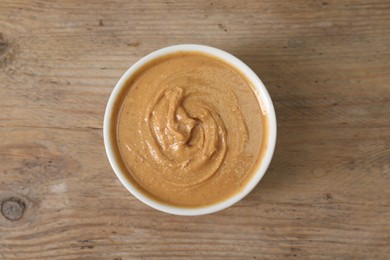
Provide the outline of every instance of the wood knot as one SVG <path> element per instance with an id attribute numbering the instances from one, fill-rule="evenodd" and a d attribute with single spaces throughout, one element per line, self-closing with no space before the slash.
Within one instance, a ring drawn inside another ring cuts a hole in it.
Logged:
<path id="1" fill-rule="evenodd" d="M 333 198 L 331 194 L 330 193 L 326 193 L 325 195 L 324 193 L 324 199 L 327 200 L 328 200 Z"/>
<path id="2" fill-rule="evenodd" d="M 0 68 L 9 64 L 13 57 L 13 53 L 14 53 L 13 49 L 9 41 L 5 38 L 4 34 L 0 32 Z"/>
<path id="3" fill-rule="evenodd" d="M 16 221 L 20 219 L 23 215 L 24 211 L 26 207 L 25 203 L 21 200 L 17 198 L 13 197 L 4 200 L 1 206 L 1 212 L 3 216 L 7 219 L 12 221 Z"/>
<path id="4" fill-rule="evenodd" d="M 3 34 L 1 32 L 0 34 L 0 53 L 6 49 L 8 47 L 8 43 L 5 39 Z"/>

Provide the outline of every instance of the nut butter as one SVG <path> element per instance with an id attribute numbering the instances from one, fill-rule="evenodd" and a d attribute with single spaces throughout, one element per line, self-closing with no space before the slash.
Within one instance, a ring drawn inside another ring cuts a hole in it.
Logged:
<path id="1" fill-rule="evenodd" d="M 153 60 L 142 67 L 128 80 L 120 98 L 115 106 L 113 134 L 116 140 L 118 156 L 127 172 L 129 180 L 136 185 L 141 192 L 163 203 L 183 207 L 201 207 L 218 203 L 231 197 L 240 192 L 256 171 L 266 149 L 268 129 L 267 116 L 263 111 L 261 102 L 257 96 L 251 83 L 238 69 L 222 60 L 205 53 L 193 51 L 183 51 L 164 56 Z"/>

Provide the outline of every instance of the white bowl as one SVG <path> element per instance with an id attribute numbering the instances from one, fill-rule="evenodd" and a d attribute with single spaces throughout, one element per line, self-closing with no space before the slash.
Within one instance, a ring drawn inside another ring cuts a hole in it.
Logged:
<path id="1" fill-rule="evenodd" d="M 128 69 L 118 82 L 112 92 L 107 105 L 104 118 L 104 128 L 103 126 L 105 148 L 110 163 L 119 180 L 136 198 L 148 205 L 160 211 L 177 215 L 200 215 L 207 214 L 219 211 L 229 207 L 238 202 L 254 189 L 265 173 L 269 165 L 273 155 L 276 141 L 277 130 L 275 113 L 272 101 L 265 87 L 257 75 L 245 64 L 241 60 L 226 52 L 219 49 L 207 46 L 194 44 L 185 44 L 181 45 L 176 45 L 160 49 L 149 54 L 138 61 Z M 232 65 L 243 73 L 251 82 L 254 87 L 258 98 L 263 106 L 268 117 L 269 123 L 268 145 L 264 156 L 256 173 L 246 185 L 242 191 L 226 200 L 210 206 L 195 208 L 186 208 L 168 205 L 153 199 L 138 190 L 134 184 L 130 182 L 126 176 L 128 173 L 120 167 L 114 152 L 115 141 L 111 135 L 111 126 L 112 122 L 111 118 L 114 111 L 114 104 L 125 85 L 126 81 L 146 63 L 159 57 L 174 53 L 180 51 L 199 51 L 219 58 Z"/>

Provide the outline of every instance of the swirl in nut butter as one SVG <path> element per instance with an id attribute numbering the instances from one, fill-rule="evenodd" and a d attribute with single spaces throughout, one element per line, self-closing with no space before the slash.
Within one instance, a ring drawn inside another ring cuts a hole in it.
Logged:
<path id="1" fill-rule="evenodd" d="M 165 176 L 164 180 L 174 185 L 187 187 L 201 183 L 213 176 L 222 164 L 226 154 L 227 135 L 225 126 L 223 121 L 212 106 L 201 100 L 201 95 L 189 92 L 185 94 L 183 88 L 177 87 L 172 89 L 163 90 L 152 105 L 148 107 L 146 120 L 149 127 L 143 135 L 146 144 L 156 167 L 163 170 Z"/>
<path id="2" fill-rule="evenodd" d="M 249 80 L 235 68 L 223 61 L 208 55 L 196 52 L 182 52 L 163 57 L 146 65 L 132 78 L 127 83 L 127 91 L 118 111 L 116 134 L 119 152 L 129 174 L 129 179 L 138 186 L 145 194 L 168 204 L 187 207 L 195 207 L 211 205 L 227 199 L 240 192 L 256 171 L 266 148 L 267 122 L 266 115 L 262 113 L 261 104 L 254 91 Z"/>

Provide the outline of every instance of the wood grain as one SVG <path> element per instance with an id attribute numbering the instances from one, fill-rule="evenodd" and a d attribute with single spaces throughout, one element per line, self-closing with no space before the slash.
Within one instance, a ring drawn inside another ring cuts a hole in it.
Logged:
<path id="1" fill-rule="evenodd" d="M 82 1 L 39 1 L 1 0 L 0 6 L 0 201 L 2 208 L 0 219 L 0 259 L 109 259 L 154 258 L 293 259 L 388 259 L 390 250 L 390 2 L 385 0 L 361 1 L 344 0 L 302 1 Z M 231 208 L 215 214 L 197 217 L 180 217 L 161 213 L 144 205 L 128 193 L 117 180 L 106 159 L 102 137 L 102 121 L 106 103 L 116 81 L 132 63 L 155 49 L 178 43 L 197 43 L 215 46 L 235 54 L 256 71 L 265 83 L 274 101 L 278 120 L 278 138 L 276 152 L 269 170 L 257 188 L 246 198 Z"/>

